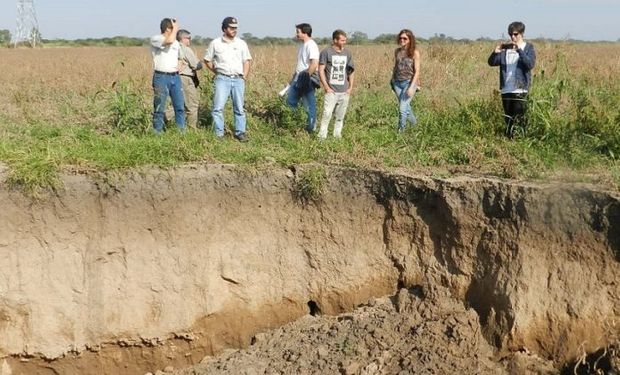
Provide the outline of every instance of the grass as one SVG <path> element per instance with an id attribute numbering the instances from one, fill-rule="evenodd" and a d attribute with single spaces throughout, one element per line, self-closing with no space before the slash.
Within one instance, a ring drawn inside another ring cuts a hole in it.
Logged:
<path id="1" fill-rule="evenodd" d="M 615 72 L 619 69 L 620 44 L 589 44 L 576 46 L 557 44 L 537 45 L 538 62 L 529 99 L 529 124 L 526 131 L 514 140 L 504 138 L 501 105 L 497 91 L 497 70 L 486 66 L 486 58 L 492 46 L 482 43 L 467 45 L 422 45 L 422 90 L 413 101 L 419 125 L 400 134 L 395 131 L 397 118 L 396 102 L 388 86 L 392 46 L 351 47 L 357 62 L 357 87 L 350 103 L 342 139 L 321 142 L 303 132 L 304 111 L 292 110 L 275 94 L 285 83 L 294 64 L 295 50 L 289 47 L 251 49 L 255 59 L 246 92 L 246 107 L 251 141 L 247 144 L 236 143 L 230 136 L 223 142 L 214 141 L 208 112 L 212 95 L 211 76 L 202 76 L 201 129 L 183 135 L 173 129 L 162 136 L 150 134 L 152 100 L 148 51 L 140 48 L 96 48 L 64 50 L 0 50 L 0 58 L 18 69 L 0 77 L 3 90 L 0 99 L 6 108 L 0 114 L 0 160 L 9 166 L 8 183 L 35 195 L 42 189 L 59 187 L 58 172 L 65 167 L 101 171 L 119 170 L 148 165 L 171 166 L 200 161 L 256 166 L 264 164 L 334 164 L 370 168 L 400 168 L 432 174 L 474 173 L 521 179 L 554 179 L 597 183 L 616 190 L 620 185 L 620 80 Z M 320 196 L 322 176 L 320 168 L 299 176 L 299 192 L 310 201 Z M 70 73 L 61 67 L 66 54 L 75 60 L 76 69 Z M 61 63 L 41 69 L 39 65 L 27 62 L 56 59 Z M 225 115 L 229 129 L 232 116 L 229 104 Z M 319 93 L 319 115 L 323 101 Z"/>
<path id="2" fill-rule="evenodd" d="M 307 204 L 311 202 L 319 202 L 324 192 L 327 181 L 327 173 L 324 167 L 320 166 L 313 166 L 309 168 L 301 170 L 297 175 L 295 196 L 303 203 Z"/>

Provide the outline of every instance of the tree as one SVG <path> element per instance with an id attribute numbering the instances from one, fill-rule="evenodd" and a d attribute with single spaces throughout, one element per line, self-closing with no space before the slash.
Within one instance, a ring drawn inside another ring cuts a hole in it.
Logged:
<path id="1" fill-rule="evenodd" d="M 0 32 L 0 45 L 7 45 L 10 43 L 11 39 L 11 33 L 10 31 L 5 29 L 1 29 Z"/>
<path id="2" fill-rule="evenodd" d="M 373 41 L 374 43 L 385 44 L 391 44 L 396 42 L 396 40 L 397 34 L 379 34 Z"/>
<path id="3" fill-rule="evenodd" d="M 348 39 L 348 43 L 351 44 L 367 44 L 369 40 L 368 36 L 366 33 L 359 31 L 355 31 L 350 34 L 350 35 Z"/>
<path id="4" fill-rule="evenodd" d="M 204 39 L 201 35 L 197 34 L 193 34 L 195 35 L 192 35 L 192 44 L 197 45 L 204 45 L 205 43 Z"/>
<path id="5" fill-rule="evenodd" d="M 249 32 L 244 32 L 246 33 L 242 33 L 241 38 L 247 43 L 251 45 L 256 45 L 260 40 L 260 39 L 254 36 L 253 35 L 253 34 Z"/>

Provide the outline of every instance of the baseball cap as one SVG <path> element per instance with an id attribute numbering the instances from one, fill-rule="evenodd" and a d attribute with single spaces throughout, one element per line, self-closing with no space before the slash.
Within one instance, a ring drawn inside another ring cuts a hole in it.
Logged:
<path id="1" fill-rule="evenodd" d="M 236 18 L 234 17 L 226 17 L 222 22 L 222 26 L 223 28 L 232 27 L 238 27 L 238 22 Z"/>

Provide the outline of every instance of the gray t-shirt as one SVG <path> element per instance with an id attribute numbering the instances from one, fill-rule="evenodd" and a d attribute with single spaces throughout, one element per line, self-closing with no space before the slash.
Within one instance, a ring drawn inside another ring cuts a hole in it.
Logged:
<path id="1" fill-rule="evenodd" d="M 325 65 L 325 71 L 327 83 L 334 91 L 339 93 L 346 92 L 349 87 L 349 75 L 354 69 L 354 63 L 350 51 L 344 48 L 342 52 L 337 51 L 331 46 L 321 51 L 319 59 L 319 65 Z"/>
<path id="2" fill-rule="evenodd" d="M 415 70 L 414 59 L 408 57 L 406 51 L 401 49 L 397 49 L 395 53 L 395 65 L 393 71 L 392 79 L 396 81 L 411 81 L 415 74 Z"/>

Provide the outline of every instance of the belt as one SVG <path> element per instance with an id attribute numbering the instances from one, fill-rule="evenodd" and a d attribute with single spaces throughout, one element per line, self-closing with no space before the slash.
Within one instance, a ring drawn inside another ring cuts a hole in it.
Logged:
<path id="1" fill-rule="evenodd" d="M 218 75 L 227 76 L 225 77 L 234 78 L 243 78 L 243 75 L 241 74 L 228 74 L 218 73 Z"/>
<path id="2" fill-rule="evenodd" d="M 156 75 L 157 74 L 168 75 L 177 75 L 180 73 L 176 72 L 164 72 L 155 70 Z"/>

